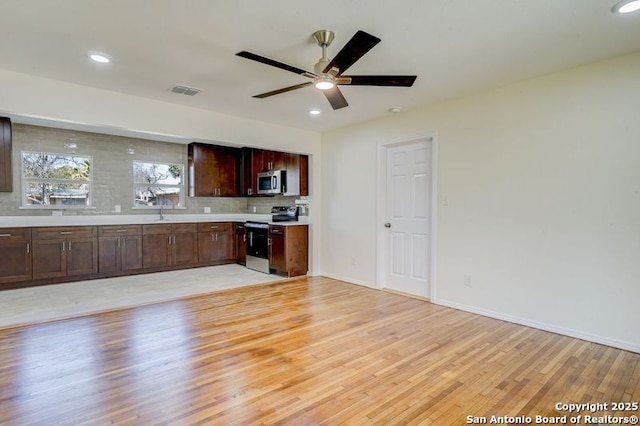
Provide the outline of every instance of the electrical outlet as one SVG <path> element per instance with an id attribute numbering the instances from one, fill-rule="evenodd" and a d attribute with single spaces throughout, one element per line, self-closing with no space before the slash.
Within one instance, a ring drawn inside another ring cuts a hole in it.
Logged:
<path id="1" fill-rule="evenodd" d="M 464 285 L 468 287 L 471 287 L 471 274 L 467 273 L 464 277 Z"/>
<path id="2" fill-rule="evenodd" d="M 211 207 L 204 207 L 204 213 L 206 214 L 211 213 Z"/>

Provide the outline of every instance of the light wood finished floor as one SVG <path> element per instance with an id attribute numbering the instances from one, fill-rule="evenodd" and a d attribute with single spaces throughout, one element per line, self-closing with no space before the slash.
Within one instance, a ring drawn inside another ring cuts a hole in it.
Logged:
<path id="1" fill-rule="evenodd" d="M 115 424 L 137 425 L 366 424 L 404 424 L 465 425 L 468 416 L 566 415 L 553 409 L 556 403 L 603 403 L 640 401 L 640 355 L 472 314 L 389 293 L 373 290 L 326 278 L 301 278 L 278 283 L 238 288 L 167 302 L 0 331 L 0 422 L 4 425 L 92 425 Z M 635 412 L 598 411 L 597 415 L 639 415 Z"/>

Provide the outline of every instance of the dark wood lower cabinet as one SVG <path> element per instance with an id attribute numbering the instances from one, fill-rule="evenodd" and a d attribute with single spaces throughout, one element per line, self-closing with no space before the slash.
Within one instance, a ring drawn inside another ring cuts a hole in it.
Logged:
<path id="1" fill-rule="evenodd" d="M 233 228 L 231 223 L 221 222 L 213 222 L 211 223 L 202 223 L 198 224 L 198 260 L 200 264 L 205 264 L 228 263 L 234 260 Z"/>
<path id="2" fill-rule="evenodd" d="M 246 264 L 246 244 L 244 223 L 222 222 L 207 222 L 203 223 L 159 223 L 140 225 L 118 225 L 12 228 L 0 228 L 0 289 L 16 288 L 86 279 L 179 269 L 199 266 L 235 263 Z M 273 272 L 290 276 L 307 274 L 308 229 L 307 225 L 271 225 L 270 230 L 270 267 Z"/>
<path id="3" fill-rule="evenodd" d="M 98 230 L 99 240 L 99 271 L 106 274 L 113 273 L 138 270 L 142 268 L 142 225 L 131 225 L 117 226 L 109 225 L 107 226 L 100 226 Z"/>
<path id="4" fill-rule="evenodd" d="M 90 275 L 98 273 L 98 244 L 96 227 L 47 227 L 43 228 L 33 228 L 32 233 L 33 279 L 59 278 L 69 276 Z"/>
<path id="5" fill-rule="evenodd" d="M 269 266 L 272 271 L 289 277 L 294 276 L 305 275 L 308 270 L 308 225 L 302 225 L 285 226 L 281 225 L 271 225 L 269 228 Z"/>
<path id="6" fill-rule="evenodd" d="M 160 268 L 181 265 L 194 265 L 198 263 L 198 251 L 197 224 L 184 223 L 180 224 L 159 224 L 143 225 L 143 268 Z"/>
<path id="7" fill-rule="evenodd" d="M 0 251 L 2 259 L 0 262 L 0 284 L 32 280 L 31 240 L 31 228 L 0 228 Z"/>
<path id="8" fill-rule="evenodd" d="M 246 265 L 246 230 L 243 223 L 235 223 L 234 226 L 235 235 L 234 244 L 234 250 L 236 263 L 243 265 Z"/>

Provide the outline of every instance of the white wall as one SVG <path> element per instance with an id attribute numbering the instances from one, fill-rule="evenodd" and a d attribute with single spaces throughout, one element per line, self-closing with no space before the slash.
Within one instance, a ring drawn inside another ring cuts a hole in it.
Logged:
<path id="1" fill-rule="evenodd" d="M 190 142 L 194 140 L 250 146 L 307 154 L 311 155 L 310 174 L 310 197 L 312 201 L 310 217 L 312 232 L 311 265 L 312 273 L 319 269 L 319 247 L 321 239 L 321 226 L 315 206 L 321 204 L 320 175 L 321 164 L 320 133 L 275 125 L 152 100 L 13 72 L 0 69 L 0 115 L 12 117 L 17 122 L 46 125 L 54 127 L 73 128 L 102 133 L 128 135 L 158 140 Z"/>
<path id="2" fill-rule="evenodd" d="M 323 240 L 321 258 L 324 274 L 376 287 L 376 235 L 377 177 L 377 150 L 380 143 L 436 133 L 439 149 L 438 193 L 448 198 L 449 206 L 438 205 L 436 284 L 435 302 L 640 352 L 640 159 L 640 52 L 553 74 L 406 113 L 324 134 L 322 143 L 323 169 Z M 472 287 L 463 286 L 464 273 L 472 274 Z M 354 267 L 349 260 L 354 254 L 359 260 Z"/>

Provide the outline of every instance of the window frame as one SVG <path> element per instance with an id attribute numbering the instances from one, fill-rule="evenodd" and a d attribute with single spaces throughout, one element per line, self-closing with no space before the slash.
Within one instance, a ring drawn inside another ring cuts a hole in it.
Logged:
<path id="1" fill-rule="evenodd" d="M 94 159 L 92 155 L 72 153 L 49 152 L 41 151 L 21 150 L 20 155 L 21 198 L 20 209 L 49 210 L 62 210 L 95 209 L 94 204 L 94 196 L 93 192 L 94 186 Z M 88 180 L 41 178 L 33 178 L 25 176 L 24 154 L 48 155 L 71 158 L 79 158 L 88 159 L 90 163 L 89 176 Z M 75 184 L 84 185 L 88 185 L 88 189 L 87 204 L 79 205 L 69 205 L 45 204 L 41 205 L 27 204 L 27 190 L 29 183 Z"/>
<path id="2" fill-rule="evenodd" d="M 186 209 L 186 191 L 185 172 L 186 168 L 184 163 L 165 161 L 152 161 L 135 159 L 137 160 L 132 160 L 131 166 L 132 174 L 132 209 L 149 210 L 160 210 L 161 208 L 170 209 Z M 166 166 L 176 166 L 180 167 L 180 183 L 178 184 L 141 183 L 135 182 L 135 163 L 154 164 Z M 163 188 L 179 188 L 179 198 L 177 206 L 171 205 L 136 205 L 136 189 L 141 186 L 150 186 Z"/>

